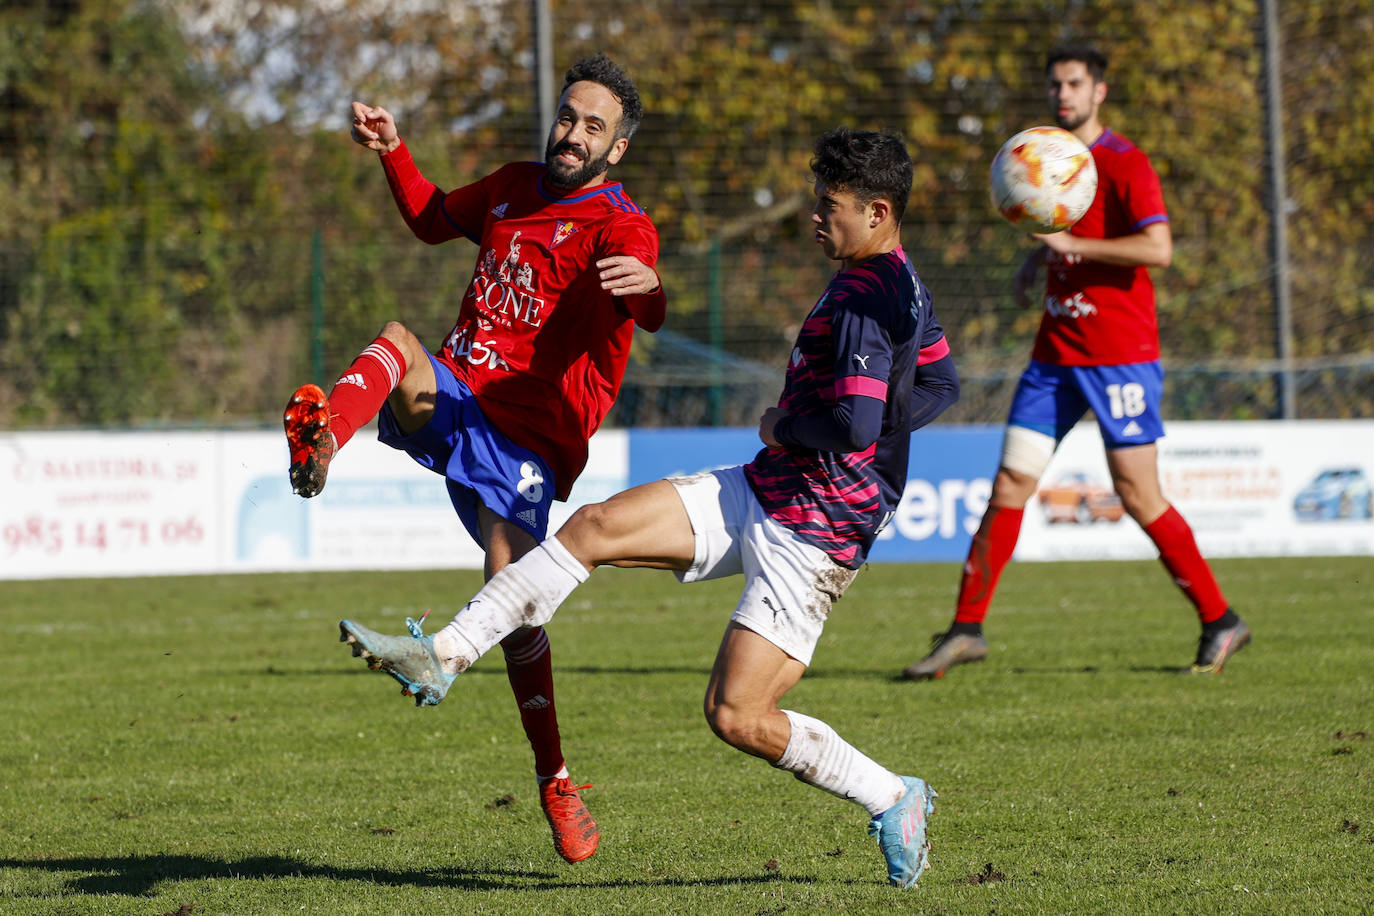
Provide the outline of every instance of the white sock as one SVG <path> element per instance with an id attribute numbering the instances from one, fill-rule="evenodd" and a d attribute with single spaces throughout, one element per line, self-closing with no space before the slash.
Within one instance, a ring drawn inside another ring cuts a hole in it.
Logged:
<path id="1" fill-rule="evenodd" d="M 541 785 L 552 780 L 559 779 L 568 779 L 570 776 L 570 772 L 565 764 L 559 771 L 552 776 L 548 777 L 540 776 L 536 774 L 537 782 Z"/>
<path id="2" fill-rule="evenodd" d="M 888 809 L 905 795 L 906 787 L 900 776 L 879 765 L 842 739 L 830 726 L 820 720 L 788 710 L 782 710 L 791 723 L 791 732 L 786 750 L 774 766 L 792 772 L 798 780 L 817 787 L 844 799 L 855 801 L 875 817 Z"/>
<path id="3" fill-rule="evenodd" d="M 460 673 L 507 636 L 521 627 L 542 625 L 549 620 L 562 602 L 590 574 L 555 537 L 550 537 L 517 561 L 503 568 L 465 605 L 448 625 L 434 634 L 434 648 L 448 673 Z"/>

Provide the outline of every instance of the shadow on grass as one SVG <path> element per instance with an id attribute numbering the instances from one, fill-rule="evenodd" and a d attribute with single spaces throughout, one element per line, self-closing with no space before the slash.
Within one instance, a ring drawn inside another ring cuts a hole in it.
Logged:
<path id="1" fill-rule="evenodd" d="M 603 666 L 555 666 L 555 674 L 620 675 L 645 675 L 681 674 L 700 677 L 704 686 L 711 673 L 711 663 L 700 666 L 657 666 L 653 667 Z M 893 679 L 891 670 L 887 668 L 828 667 L 822 662 L 806 670 L 802 680 L 846 679 L 887 681 Z M 505 675 L 504 669 L 496 672 Z"/>
<path id="2" fill-rule="evenodd" d="M 1017 667 L 1006 669 L 1009 673 L 1018 674 L 1085 674 L 1094 675 L 1103 673 L 1104 669 L 1097 666 L 1084 666 L 1080 667 Z M 1186 670 L 1177 665 L 1152 666 L 1136 665 L 1123 670 L 1136 674 L 1161 674 L 1177 677 L 1181 676 Z M 1123 669 L 1112 669 L 1118 671 Z"/>
<path id="3" fill-rule="evenodd" d="M 554 674 L 616 674 L 616 676 L 657 677 L 663 674 L 688 674 L 705 679 L 710 677 L 710 662 L 698 666 L 692 665 L 554 665 Z M 309 678 L 336 677 L 342 674 L 370 674 L 375 677 L 384 672 L 375 672 L 364 665 L 353 667 L 320 667 L 293 669 L 269 665 L 240 670 L 240 676 L 295 677 Z M 827 678 L 854 678 L 858 680 L 899 681 L 908 679 L 899 674 L 893 675 L 892 670 L 872 667 L 832 667 L 821 665 L 807 669 L 803 677 L 809 680 L 823 680 Z M 1067 667 L 1063 669 L 1019 667 L 1009 671 L 1015 674 L 1040 674 L 1063 673 L 1073 674 L 1096 673 L 1095 667 Z M 506 677 L 506 667 L 497 664 L 468 669 L 459 680 L 472 680 L 476 677 Z"/>
<path id="4" fill-rule="evenodd" d="M 556 873 L 493 868 L 473 869 L 450 867 L 419 869 L 353 868 L 313 864 L 277 856 L 264 856 L 233 860 L 178 855 L 114 856 L 23 860 L 0 858 L 0 869 L 27 869 L 72 873 L 64 893 L 145 897 L 157 895 L 161 883 L 205 880 L 322 879 L 332 881 L 360 881 L 386 886 L 438 887 L 468 890 L 550 889 L 660 887 L 697 887 L 781 883 L 814 883 L 814 878 L 803 876 L 761 875 L 737 875 L 705 880 L 655 878 L 601 881 L 565 881 Z M 48 897 L 50 893 L 15 896 Z"/>
<path id="5" fill-rule="evenodd" d="M 1084 675 L 1095 676 L 1104 673 L 1105 669 L 1098 666 L 1089 665 L 1076 667 L 1062 666 L 1046 666 L 1042 667 L 1024 666 L 1016 666 L 998 669 L 1001 674 L 1041 676 L 1050 675 Z M 1179 677 L 1187 671 L 1177 666 L 1141 666 L 1137 665 L 1124 670 L 1134 674 L 1163 674 L 1172 677 Z M 887 679 L 898 682 L 908 680 L 904 675 L 898 674 Z M 1122 669 L 1110 669 L 1118 672 Z"/>
<path id="6" fill-rule="evenodd" d="M 555 674 L 654 676 L 681 674 L 709 678 L 711 665 L 700 666 L 614 666 L 558 665 Z M 911 681 L 900 672 L 894 673 L 889 669 L 827 667 L 822 664 L 805 671 L 804 678 L 808 680 L 825 679 L 850 679 L 902 682 Z M 340 669 L 286 670 L 270 666 L 264 669 L 255 669 L 244 674 L 292 678 L 313 678 L 344 675 L 375 675 L 382 673 L 362 667 Z M 1106 670 L 1098 666 L 1016 666 L 997 669 L 1001 673 L 1016 675 L 1100 675 Z M 1178 666 L 1147 666 L 1137 665 L 1124 670 L 1137 674 L 1163 674 L 1177 677 L 1185 671 Z M 505 668 L 493 665 L 482 668 L 474 668 L 463 674 L 464 679 L 492 676 L 506 677 Z"/>

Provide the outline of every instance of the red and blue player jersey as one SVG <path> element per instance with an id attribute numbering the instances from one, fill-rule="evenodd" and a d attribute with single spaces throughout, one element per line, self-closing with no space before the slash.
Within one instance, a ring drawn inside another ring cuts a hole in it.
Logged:
<path id="1" fill-rule="evenodd" d="M 1154 287 L 1147 268 L 1113 265 L 1050 252 L 1046 264 L 1048 273 L 1042 318 L 1031 359 L 1064 366 L 1092 366 L 1140 363 L 1160 359 Z M 1090 238 L 1113 238 L 1137 233 L 1152 223 L 1168 221 L 1159 179 L 1147 156 L 1128 139 L 1105 129 L 1091 147 L 1098 174 L 1098 191 L 1086 214 L 1068 231 L 1074 235 Z"/>
<path id="2" fill-rule="evenodd" d="M 622 383 L 635 324 L 655 332 L 664 322 L 667 301 L 661 288 L 649 295 L 616 297 L 601 289 L 596 261 L 614 255 L 631 255 L 652 268 L 658 260 L 658 233 L 648 216 L 613 182 L 568 192 L 547 184 L 544 163 L 511 163 L 473 184 L 445 193 L 422 176 L 404 145 L 381 157 L 392 190 L 405 221 L 417 237 L 431 245 L 463 236 L 479 245 L 477 262 L 454 325 L 437 356 L 472 390 L 488 420 L 514 442 L 540 455 L 553 469 L 557 499 L 565 499 L 588 457 L 588 442 L 611 407 Z"/>
<path id="3" fill-rule="evenodd" d="M 764 448 L 744 469 L 754 493 L 771 517 L 848 568 L 860 567 L 881 527 L 892 514 L 905 487 L 915 403 L 913 389 L 918 365 L 933 362 L 950 354 L 943 331 L 934 314 L 930 294 L 900 247 L 835 275 L 801 327 L 788 366 L 779 407 L 798 417 L 830 411 L 840 397 L 854 393 L 884 401 L 883 419 L 878 439 L 865 450 L 846 453 L 788 446 Z"/>

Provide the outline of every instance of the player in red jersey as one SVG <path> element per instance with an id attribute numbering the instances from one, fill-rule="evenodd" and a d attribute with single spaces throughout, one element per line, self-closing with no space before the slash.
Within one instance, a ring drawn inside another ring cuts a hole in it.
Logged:
<path id="1" fill-rule="evenodd" d="M 913 887 L 928 864 L 927 826 L 935 794 L 925 780 L 890 771 L 849 744 L 828 723 L 778 706 L 809 665 L 826 618 L 864 563 L 869 547 L 894 512 L 904 489 L 913 430 L 931 421 L 959 396 L 957 375 L 927 290 L 900 244 L 900 225 L 912 183 L 913 165 L 900 139 L 890 134 L 839 128 L 819 138 L 814 151 L 815 240 L 840 268 L 803 321 L 787 367 L 782 396 L 760 419 L 759 435 L 764 447 L 749 464 L 645 484 L 581 509 L 552 537 L 495 576 L 445 627 L 433 635 L 390 636 L 341 620 L 342 637 L 373 664 L 411 688 L 442 699 L 458 675 L 514 628 L 546 620 L 597 565 L 670 569 L 685 583 L 741 574 L 746 581 L 718 651 L 706 691 L 705 713 L 712 730 L 728 744 L 865 809 L 894 886 Z"/>
<path id="2" fill-rule="evenodd" d="M 1147 268 L 1169 266 L 1173 242 L 1158 177 L 1143 151 L 1101 124 L 1098 112 L 1107 94 L 1106 57 L 1091 47 L 1062 47 L 1050 52 L 1046 66 L 1048 101 L 1058 123 L 1090 146 L 1100 179 L 1097 194 L 1087 214 L 1066 232 L 1034 236 L 1041 241 L 1014 277 L 1014 295 L 1024 308 L 1030 304 L 1027 292 L 1044 266 L 1048 268 L 1043 315 L 1028 368 L 1023 373 L 1010 409 L 1001 459 L 990 499 L 965 563 L 953 624 L 934 639 L 931 652 L 903 672 L 911 679 L 939 678 L 953 665 L 983 660 L 988 650 L 982 627 L 998 578 L 1014 551 L 1025 507 L 1061 439 L 1090 408 L 1096 414 L 1113 483 L 1125 509 L 1157 546 L 1163 564 L 1195 608 L 1203 628 L 1195 660 L 1186 673 L 1219 673 L 1227 659 L 1250 641 L 1250 630 L 1228 605 L 1186 522 L 1164 497 L 1158 475 L 1156 441 L 1164 434 L 1161 414 L 1162 380 L 1153 285 Z"/>
<path id="3" fill-rule="evenodd" d="M 623 378 L 635 325 L 655 332 L 665 320 L 666 300 L 655 270 L 659 237 L 650 219 L 606 173 L 621 160 L 643 112 L 635 84 L 610 58 L 599 55 L 579 61 L 568 71 L 543 163 L 512 163 L 465 187 L 445 193 L 419 173 L 387 110 L 354 101 L 351 135 L 356 142 L 377 152 L 401 215 L 418 238 L 432 245 L 463 237 L 478 244 L 477 262 L 454 326 L 435 356 L 401 322 L 389 322 L 339 378 L 327 397 L 313 384 L 296 390 L 284 415 L 294 490 L 308 498 L 323 489 L 329 462 L 358 428 L 378 415 L 379 438 L 445 477 L 451 500 L 466 529 L 484 549 L 487 579 L 545 539 L 551 500 L 565 499 L 587 460 L 588 442 L 613 403 Z M 555 711 L 549 642 L 542 626 L 518 630 L 502 641 L 510 681 L 534 755 L 541 798 L 559 854 L 572 863 L 595 853 L 599 832 L 567 771 Z"/>

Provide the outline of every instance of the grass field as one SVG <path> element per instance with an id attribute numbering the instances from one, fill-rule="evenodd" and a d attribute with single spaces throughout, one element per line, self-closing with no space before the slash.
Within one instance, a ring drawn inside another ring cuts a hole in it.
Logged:
<path id="1" fill-rule="evenodd" d="M 462 677 L 441 707 L 418 710 L 335 640 L 341 615 L 390 631 L 426 607 L 445 621 L 480 583 L 477 573 L 389 573 L 0 583 L 0 630 L 7 662 L 0 674 L 0 914 L 858 913 L 900 910 L 925 913 L 1374 913 L 1374 559 L 1284 559 L 1217 561 L 1221 581 L 1256 635 L 1220 678 L 1173 675 L 1195 650 L 1196 621 L 1157 563 L 1012 564 L 992 612 L 990 661 L 921 685 L 894 678 L 946 622 L 958 576 L 953 565 L 872 565 L 834 611 L 812 668 L 786 705 L 822 718 L 881 763 L 928 779 L 941 793 L 932 824 L 933 866 L 914 892 L 889 888 L 863 812 L 717 742 L 699 713 L 708 670 L 739 580 L 682 587 L 666 573 L 599 570 L 551 623 L 566 751 L 604 836 L 596 858 L 568 867 L 552 851 L 499 653 Z"/>

